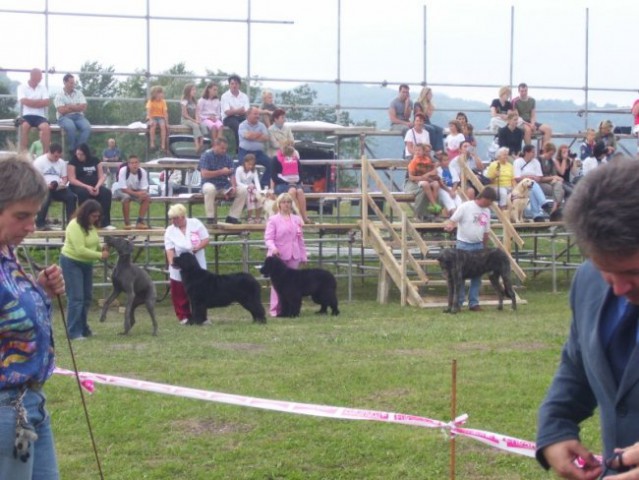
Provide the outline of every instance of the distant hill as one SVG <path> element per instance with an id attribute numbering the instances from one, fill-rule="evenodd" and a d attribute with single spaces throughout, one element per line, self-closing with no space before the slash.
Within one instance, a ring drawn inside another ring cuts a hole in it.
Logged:
<path id="1" fill-rule="evenodd" d="M 341 103 L 343 110 L 348 110 L 351 118 L 357 123 L 366 120 L 374 122 L 379 129 L 389 129 L 387 109 L 397 92 L 388 88 L 345 84 L 341 86 Z M 437 109 L 431 122 L 447 128 L 448 120 L 453 119 L 457 111 L 465 111 L 476 130 L 487 130 L 490 117 L 489 106 L 493 98 L 481 102 L 450 97 L 444 94 L 437 94 L 435 101 Z M 584 131 L 586 127 L 584 118 L 578 116 L 575 112 L 583 107 L 571 101 L 550 99 L 537 99 L 538 120 L 551 125 L 554 132 L 572 133 Z M 375 158 L 398 157 L 403 143 L 399 138 L 378 137 L 372 142 Z M 591 114 L 588 119 L 588 126 L 595 128 L 603 119 L 609 119 L 617 126 L 627 126 L 632 124 L 632 117 L 628 114 Z M 309 87 L 317 92 L 317 103 L 332 105 L 336 102 L 336 89 L 335 85 L 310 83 Z M 480 155 L 484 155 L 492 138 L 484 136 L 478 138 Z M 592 104 L 590 108 L 616 109 L 620 107 L 609 104 L 602 107 Z M 628 141 L 626 147 L 633 153 L 637 148 Z M 558 139 L 558 142 L 571 144 L 570 139 Z M 572 147 L 575 152 L 582 141 L 579 140 Z M 412 99 L 416 100 L 416 94 L 412 93 Z M 377 106 L 376 110 L 370 106 Z"/>

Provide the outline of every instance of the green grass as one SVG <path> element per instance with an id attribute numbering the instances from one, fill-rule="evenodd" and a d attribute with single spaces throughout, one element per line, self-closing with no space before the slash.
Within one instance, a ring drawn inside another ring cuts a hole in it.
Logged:
<path id="1" fill-rule="evenodd" d="M 490 310 L 448 316 L 438 311 L 400 307 L 396 294 L 388 306 L 375 303 L 375 282 L 356 282 L 355 302 L 342 304 L 339 318 L 314 316 L 315 306 L 307 302 L 299 319 L 273 319 L 266 326 L 254 325 L 241 307 L 209 310 L 212 327 L 179 327 L 167 300 L 158 305 L 160 330 L 158 338 L 150 336 L 151 325 L 145 312 L 139 312 L 137 323 L 129 337 L 121 337 L 122 315 L 113 310 L 104 324 L 97 323 L 98 308 L 91 310 L 90 323 L 97 337 L 73 344 L 80 370 L 109 374 L 235 394 L 308 403 L 400 412 L 446 420 L 450 418 L 451 360 L 458 360 L 457 412 L 470 414 L 468 426 L 534 441 L 536 412 L 556 367 L 569 322 L 564 280 L 561 294 L 549 294 L 548 279 L 533 280 L 521 294 L 528 302 L 515 312 Z M 308 417 L 213 403 L 100 385 L 87 402 L 106 479 L 448 479 L 449 445 L 440 431 L 398 425 Z M 55 375 L 46 385 L 62 478 L 97 478 L 97 471 L 75 381 Z M 469 439 L 457 439 L 457 479 L 548 479 L 534 460 L 504 453 Z M 55 326 L 59 366 L 70 368 L 69 354 L 58 314 Z M 591 420 L 584 428 L 585 442 L 595 449 L 599 448 L 597 423 Z"/>

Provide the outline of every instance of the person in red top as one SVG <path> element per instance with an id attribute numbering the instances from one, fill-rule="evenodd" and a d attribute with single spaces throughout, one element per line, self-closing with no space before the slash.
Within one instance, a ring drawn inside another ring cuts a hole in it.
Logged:
<path id="1" fill-rule="evenodd" d="M 442 211 L 442 207 L 437 203 L 438 194 L 440 186 L 435 164 L 430 156 L 431 149 L 430 145 L 418 144 L 414 148 L 414 155 L 408 166 L 407 171 L 408 176 L 404 188 L 404 192 L 416 194 L 414 208 L 417 217 L 421 219 L 427 211 L 432 214 L 437 215 Z"/>
<path id="2" fill-rule="evenodd" d="M 638 136 L 637 145 L 637 156 L 639 159 L 639 99 L 637 99 L 634 103 L 631 111 L 633 115 L 634 119 L 634 125 L 632 131 L 632 133 L 637 135 Z"/>

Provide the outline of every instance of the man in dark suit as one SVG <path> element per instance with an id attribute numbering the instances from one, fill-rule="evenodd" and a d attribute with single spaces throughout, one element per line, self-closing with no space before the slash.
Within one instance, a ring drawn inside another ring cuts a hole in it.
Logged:
<path id="1" fill-rule="evenodd" d="M 553 468 L 562 479 L 594 480 L 604 476 L 631 470 L 634 475 L 622 478 L 639 478 L 639 394 L 639 349 L 637 345 L 637 320 L 639 313 L 639 181 L 636 160 L 620 159 L 593 171 L 578 184 L 566 207 L 565 221 L 582 249 L 589 258 L 576 273 L 570 293 L 570 303 L 573 315 L 569 336 L 563 350 L 560 365 L 539 412 L 537 447 L 537 459 L 546 468 Z M 602 465 L 579 440 L 579 424 L 593 414 L 599 408 L 605 461 Z M 583 467 L 578 467 L 574 461 L 578 458 L 583 459 Z"/>

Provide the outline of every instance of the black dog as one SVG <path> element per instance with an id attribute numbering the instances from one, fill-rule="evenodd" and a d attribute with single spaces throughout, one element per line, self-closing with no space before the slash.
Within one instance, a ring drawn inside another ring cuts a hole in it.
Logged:
<path id="1" fill-rule="evenodd" d="M 261 301 L 261 287 L 257 280 L 251 275 L 247 273 L 238 273 L 223 275 L 218 275 L 201 268 L 195 256 L 191 253 L 186 252 L 174 257 L 173 265 L 180 269 L 183 283 L 191 305 L 192 317 L 188 323 L 201 324 L 205 322 L 207 308 L 222 307 L 227 306 L 234 302 L 238 303 L 251 313 L 254 322 L 266 323 L 265 311 Z"/>
<path id="2" fill-rule="evenodd" d="M 498 249 L 487 249 L 475 251 L 469 251 L 454 249 L 444 249 L 438 257 L 438 261 L 443 273 L 447 280 L 448 288 L 448 307 L 444 312 L 455 313 L 459 312 L 459 291 L 465 279 L 481 276 L 486 273 L 491 272 L 489 279 L 499 298 L 498 310 L 502 310 L 504 295 L 512 300 L 512 309 L 516 311 L 516 297 L 512 285 L 510 274 L 511 269 L 508 256 L 502 251 Z M 500 276 L 504 285 L 502 289 L 499 280 Z"/>
<path id="3" fill-rule="evenodd" d="M 145 304 L 151 318 L 153 326 L 153 335 L 157 335 L 157 325 L 154 308 L 156 301 L 156 289 L 148 273 L 137 265 L 132 264 L 131 257 L 134 247 L 132 242 L 126 238 L 106 236 L 105 243 L 109 246 L 114 248 L 118 253 L 118 261 L 112 273 L 112 279 L 113 291 L 104 303 L 99 321 L 104 322 L 110 305 L 120 293 L 125 292 L 127 296 L 123 335 L 127 334 L 135 323 L 134 311 L 140 304 Z"/>
<path id="4" fill-rule="evenodd" d="M 266 258 L 264 263 L 260 270 L 262 274 L 269 277 L 278 295 L 281 307 L 280 317 L 298 317 L 301 309 L 302 297 L 310 295 L 315 303 L 321 305 L 321 309 L 316 313 L 327 314 L 327 307 L 331 307 L 331 315 L 339 315 L 336 291 L 336 280 L 332 273 L 319 268 L 295 270 L 290 268 L 278 257 L 272 256 Z"/>

